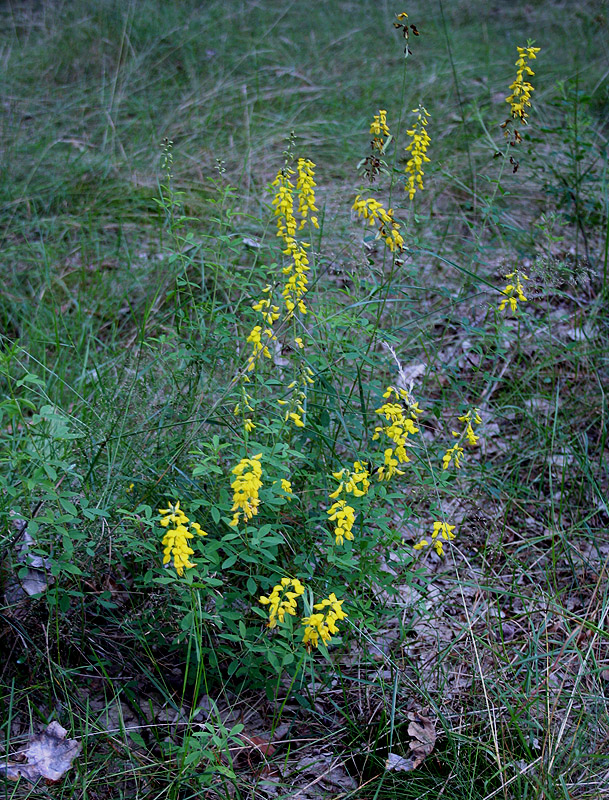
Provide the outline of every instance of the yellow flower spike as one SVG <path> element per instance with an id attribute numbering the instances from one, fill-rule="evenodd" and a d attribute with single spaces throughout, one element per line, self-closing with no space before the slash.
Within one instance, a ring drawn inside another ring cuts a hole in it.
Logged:
<path id="1" fill-rule="evenodd" d="M 509 303 L 511 311 L 517 311 L 518 302 L 526 302 L 527 298 L 524 294 L 524 289 L 523 280 L 529 280 L 528 276 L 520 270 L 517 270 L 504 276 L 508 279 L 514 278 L 514 282 L 507 284 L 502 293 L 504 296 L 498 306 L 498 311 L 503 311 Z"/>
<path id="2" fill-rule="evenodd" d="M 314 191 L 316 184 L 314 180 L 314 169 L 315 165 L 312 161 L 299 158 L 297 164 L 297 171 L 298 175 L 296 187 L 299 197 L 299 213 L 302 217 L 299 228 L 303 228 L 309 216 L 309 212 L 314 212 L 318 210 L 315 204 L 315 195 Z M 310 220 L 314 228 L 319 228 L 317 217 L 311 215 Z"/>
<path id="3" fill-rule="evenodd" d="M 160 521 L 161 526 L 166 527 L 172 524 L 183 524 L 189 522 L 188 518 L 180 508 L 180 501 L 177 501 L 174 507 L 170 502 L 167 509 L 159 509 L 158 513 L 162 515 L 162 519 Z"/>
<path id="4" fill-rule="evenodd" d="M 444 556 L 443 541 L 449 542 L 456 538 L 452 532 L 456 527 L 440 521 L 435 521 L 433 525 L 433 529 L 430 542 L 425 537 L 413 546 L 413 550 L 422 550 L 431 543 L 439 556 Z"/>
<path id="5" fill-rule="evenodd" d="M 318 647 L 320 639 L 325 646 L 329 643 L 333 635 L 339 632 L 336 622 L 345 619 L 348 615 L 342 608 L 343 600 L 338 600 L 333 592 L 328 598 L 313 606 L 314 611 L 318 612 L 303 618 L 302 623 L 305 627 L 303 638 L 303 643 L 310 649 Z"/>
<path id="6" fill-rule="evenodd" d="M 188 545 L 188 540 L 194 538 L 193 529 L 198 535 L 207 536 L 198 522 L 192 522 L 180 508 L 180 504 L 178 500 L 175 505 L 169 503 L 168 509 L 158 509 L 161 515 L 160 526 L 168 528 L 162 539 L 163 553 L 163 565 L 168 564 L 172 559 L 178 576 L 182 577 L 185 569 L 193 568 L 197 564 L 189 560 L 189 556 L 194 554 L 194 550 Z"/>
<path id="7" fill-rule="evenodd" d="M 266 627 L 272 628 L 276 627 L 278 621 L 283 624 L 286 614 L 295 616 L 297 609 L 297 598 L 304 594 L 305 588 L 303 584 L 297 579 L 292 579 L 284 576 L 279 584 L 275 585 L 272 591 L 268 597 L 264 596 L 259 597 L 259 602 L 264 605 L 269 605 L 269 620 Z"/>
<path id="8" fill-rule="evenodd" d="M 419 428 L 413 423 L 422 412 L 417 403 L 413 401 L 406 390 L 389 386 L 383 395 L 386 402 L 374 412 L 380 416 L 384 417 L 388 424 L 376 426 L 372 440 L 378 439 L 384 434 L 395 446 L 384 450 L 384 463 L 379 469 L 377 476 L 379 481 L 388 481 L 395 475 L 403 475 L 402 471 L 397 468 L 399 464 L 408 463 L 410 459 L 407 454 L 406 448 L 411 446 L 408 440 L 409 435 L 419 433 Z"/>
<path id="9" fill-rule="evenodd" d="M 387 111 L 381 108 L 378 113 L 374 115 L 374 119 L 370 127 L 370 133 L 374 136 L 371 144 L 373 151 L 376 150 L 382 152 L 385 145 L 385 140 L 383 137 L 391 135 L 387 123 Z"/>
<path id="10" fill-rule="evenodd" d="M 377 238 L 382 238 L 392 252 L 398 251 L 402 251 L 404 246 L 404 240 L 400 232 L 400 224 L 393 217 L 393 209 L 385 210 L 381 203 L 373 198 L 362 199 L 358 194 L 352 207 L 359 217 L 363 216 L 363 218 L 369 221 L 370 226 L 378 225 Z"/>
<path id="11" fill-rule="evenodd" d="M 527 125 L 527 116 L 526 109 L 531 107 L 531 96 L 534 88 L 527 78 L 535 74 L 527 62 L 536 59 L 536 54 L 540 52 L 540 48 L 528 46 L 526 47 L 517 47 L 518 54 L 518 58 L 515 64 L 517 68 L 516 78 L 510 86 L 512 93 L 507 97 L 505 102 L 510 104 L 510 109 L 511 117 L 520 120 L 521 124 Z"/>
<path id="12" fill-rule="evenodd" d="M 353 540 L 353 535 L 352 530 L 355 520 L 355 510 L 344 500 L 338 500 L 326 511 L 329 521 L 336 523 L 334 531 L 336 545 L 343 545 L 344 539 Z"/>
<path id="13" fill-rule="evenodd" d="M 423 164 L 430 161 L 426 153 L 431 140 L 427 132 L 427 127 L 430 116 L 426 109 L 421 105 L 412 111 L 418 116 L 412 129 L 407 130 L 407 135 L 411 137 L 410 143 L 404 149 L 411 154 L 405 169 L 407 177 L 405 188 L 411 201 L 418 189 L 424 189 L 423 180 L 424 173 Z"/>
<path id="14" fill-rule="evenodd" d="M 259 491 L 263 484 L 261 479 L 262 471 L 262 466 L 260 462 L 262 455 L 261 453 L 251 458 L 243 458 L 236 467 L 232 469 L 232 474 L 236 476 L 231 485 L 233 492 L 233 504 L 231 510 L 234 514 L 230 525 L 236 528 L 242 516 L 247 521 L 257 514 L 260 503 Z"/>
<path id="15" fill-rule="evenodd" d="M 280 482 L 281 488 L 285 493 L 291 497 L 293 497 L 293 491 L 292 486 L 290 481 L 286 479 L 281 479 Z"/>
<path id="16" fill-rule="evenodd" d="M 460 469 L 461 465 L 460 461 L 464 453 L 464 449 L 460 445 L 456 444 L 455 446 L 446 451 L 443 457 L 443 469 L 447 470 L 453 460 L 456 468 Z"/>

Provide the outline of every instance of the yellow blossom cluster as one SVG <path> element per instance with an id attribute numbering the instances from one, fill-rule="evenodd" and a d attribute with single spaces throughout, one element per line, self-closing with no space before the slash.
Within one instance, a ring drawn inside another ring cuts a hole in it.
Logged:
<path id="1" fill-rule="evenodd" d="M 315 190 L 316 184 L 314 180 L 314 170 L 315 164 L 311 161 L 307 159 L 299 158 L 297 164 L 297 178 L 296 189 L 298 193 L 299 201 L 299 212 L 301 219 L 299 229 L 303 228 L 309 216 L 309 212 L 314 212 L 319 211 L 315 205 Z M 319 228 L 317 217 L 312 215 L 310 220 L 314 227 Z"/>
<path id="2" fill-rule="evenodd" d="M 161 516 L 160 525 L 168 529 L 162 540 L 164 551 L 163 564 L 168 564 L 173 559 L 177 574 L 182 577 L 185 569 L 193 568 L 197 565 L 189 560 L 194 551 L 188 544 L 188 540 L 194 537 L 194 532 L 202 536 L 208 536 L 197 522 L 192 522 L 180 507 L 180 500 L 174 505 L 169 503 L 168 508 L 158 510 Z"/>
<path id="3" fill-rule="evenodd" d="M 299 366 L 300 372 L 299 379 L 291 382 L 287 387 L 290 391 L 300 386 L 297 392 L 294 393 L 290 401 L 278 399 L 279 405 L 288 406 L 284 417 L 285 421 L 290 421 L 297 427 L 304 427 L 305 406 L 308 387 L 314 384 L 312 369 L 302 364 Z"/>
<path id="4" fill-rule="evenodd" d="M 451 448 L 446 451 L 442 459 L 443 463 L 443 469 L 447 470 L 453 460 L 456 468 L 460 468 L 461 464 L 460 461 L 463 455 L 464 449 L 458 443 Z"/>
<path id="5" fill-rule="evenodd" d="M 256 427 L 248 412 L 253 413 L 252 399 L 245 388 L 245 384 L 250 380 L 246 373 L 254 371 L 260 357 L 271 358 L 269 345 L 277 339 L 272 326 L 280 316 L 279 307 L 272 303 L 272 287 L 268 285 L 262 290 L 262 297 L 252 305 L 253 310 L 261 313 L 263 324 L 254 326 L 247 337 L 246 341 L 252 348 L 246 363 L 246 371 L 241 377 L 243 397 L 242 403 L 237 403 L 234 409 L 234 415 L 243 417 L 244 428 L 248 433 Z"/>
<path id="6" fill-rule="evenodd" d="M 412 201 L 418 188 L 423 190 L 423 164 L 430 161 L 426 153 L 431 140 L 427 132 L 428 120 L 430 116 L 426 109 L 421 105 L 412 112 L 418 116 L 412 129 L 407 130 L 407 135 L 411 137 L 410 143 L 404 149 L 411 154 L 406 166 L 405 171 L 407 176 L 405 187 Z"/>
<path id="7" fill-rule="evenodd" d="M 515 81 L 509 87 L 513 92 L 506 98 L 506 102 L 510 104 L 511 117 L 515 119 L 519 119 L 522 124 L 527 124 L 526 120 L 527 116 L 526 109 L 531 106 L 531 95 L 534 89 L 528 78 L 535 74 L 527 62 L 536 59 L 536 55 L 541 49 L 537 47 L 528 46 L 526 47 L 517 47 L 518 54 L 518 58 L 515 64 L 517 67 L 517 73 Z"/>
<path id="8" fill-rule="evenodd" d="M 303 595 L 305 590 L 304 585 L 297 579 L 292 579 L 285 577 L 275 586 L 269 596 L 261 596 L 258 601 L 264 605 L 269 605 L 269 620 L 267 626 L 272 629 L 277 626 L 277 621 L 283 623 L 286 613 L 295 617 L 297 608 L 297 598 Z"/>
<path id="9" fill-rule="evenodd" d="M 333 634 L 339 633 L 336 622 L 345 619 L 348 615 L 342 608 L 343 600 L 338 600 L 335 594 L 331 593 L 329 597 L 314 605 L 312 615 L 302 618 L 302 623 L 305 627 L 303 642 L 308 650 L 319 646 L 320 639 L 325 646 L 329 643 Z M 275 585 L 269 596 L 262 596 L 258 599 L 261 604 L 269 606 L 269 620 L 267 624 L 267 628 L 275 628 L 278 622 L 283 623 L 286 615 L 295 616 L 297 611 L 297 600 L 305 593 L 305 587 L 298 579 L 294 578 L 283 577 L 279 584 Z"/>
<path id="10" fill-rule="evenodd" d="M 452 447 L 447 450 L 443 457 L 443 469 L 447 469 L 453 460 L 455 464 L 455 467 L 459 469 L 461 465 L 461 459 L 464 453 L 464 449 L 461 444 L 465 442 L 472 446 L 476 446 L 480 437 L 475 434 L 472 423 L 478 425 L 482 422 L 478 408 L 472 408 L 457 419 L 465 424 L 461 432 L 452 430 L 452 435 L 460 440 Z"/>
<path id="11" fill-rule="evenodd" d="M 408 444 L 408 435 L 417 433 L 419 429 L 414 423 L 419 415 L 423 413 L 417 402 L 413 401 L 406 389 L 389 386 L 382 397 L 387 401 L 374 412 L 384 417 L 388 424 L 376 426 L 373 440 L 379 439 L 382 434 L 386 436 L 393 442 L 393 446 L 384 450 L 384 464 L 378 469 L 378 481 L 389 480 L 395 475 L 403 475 L 403 471 L 399 469 L 399 465 L 410 461 L 406 451 Z"/>
<path id="12" fill-rule="evenodd" d="M 336 622 L 346 618 L 348 615 L 342 609 L 343 600 L 338 600 L 335 594 L 331 593 L 328 598 L 323 600 L 313 606 L 313 610 L 317 612 L 303 618 L 302 624 L 306 626 L 303 639 L 303 643 L 309 648 L 318 647 L 320 638 L 324 645 L 328 644 L 333 634 L 339 633 Z"/>
<path id="13" fill-rule="evenodd" d="M 341 494 L 351 494 L 355 497 L 365 496 L 370 486 L 368 469 L 357 460 L 354 464 L 353 471 L 344 468 L 337 472 L 333 473 L 333 477 L 339 481 L 339 487 L 328 496 L 335 501 L 327 511 L 328 519 L 335 524 L 334 530 L 336 545 L 343 545 L 344 539 L 353 540 L 352 530 L 355 520 L 355 509 L 344 499 L 339 499 Z"/>
<path id="14" fill-rule="evenodd" d="M 329 521 L 334 522 L 335 526 L 334 530 L 336 545 L 343 545 L 344 539 L 353 540 L 353 535 L 352 530 L 355 520 L 355 509 L 346 503 L 348 501 L 344 500 L 337 500 L 327 511 Z"/>
<path id="15" fill-rule="evenodd" d="M 358 194 L 352 207 L 358 216 L 368 220 L 370 226 L 378 225 L 377 237 L 383 239 L 391 251 L 402 251 L 404 246 L 404 240 L 400 232 L 400 224 L 393 218 L 393 209 L 385 210 L 382 204 L 373 198 L 363 198 Z"/>
<path id="16" fill-rule="evenodd" d="M 291 481 L 284 479 L 280 479 L 280 485 L 282 490 L 288 498 L 293 498 L 293 491 Z"/>
<path id="17" fill-rule="evenodd" d="M 261 479 L 262 471 L 261 458 L 263 454 L 259 453 L 251 458 L 243 458 L 236 467 L 232 470 L 232 474 L 236 476 L 231 485 L 233 492 L 233 504 L 231 510 L 234 514 L 230 525 L 235 528 L 239 523 L 241 516 L 247 521 L 257 514 L 260 503 L 259 491 L 263 484 Z"/>
<path id="18" fill-rule="evenodd" d="M 296 173 L 289 166 L 284 166 L 278 173 L 271 185 L 275 188 L 276 193 L 272 203 L 277 221 L 277 235 L 285 244 L 284 254 L 288 256 L 290 262 L 282 271 L 287 278 L 282 292 L 289 318 L 293 315 L 296 309 L 304 315 L 307 311 L 304 297 L 307 291 L 309 266 L 309 260 L 306 253 L 309 244 L 296 239 L 297 227 L 302 228 L 308 218 L 314 227 L 319 227 L 317 217 L 308 214 L 317 210 L 315 200 L 314 162 L 300 158 L 297 163 L 297 175 L 296 190 L 298 194 L 298 209 L 301 219 L 299 226 L 294 213 L 294 184 L 290 178 Z"/>
<path id="19" fill-rule="evenodd" d="M 252 308 L 256 311 L 261 313 L 264 325 L 256 325 L 251 331 L 247 338 L 247 342 L 252 345 L 252 351 L 248 359 L 246 369 L 249 372 L 253 371 L 257 362 L 261 355 L 267 358 L 272 358 L 269 349 L 269 344 L 277 339 L 271 327 L 280 316 L 278 306 L 272 304 L 271 297 L 272 287 L 268 284 L 263 291 L 263 297 L 253 304 Z"/>
<path id="20" fill-rule="evenodd" d="M 456 527 L 440 521 L 434 521 L 433 530 L 431 536 L 431 542 L 424 538 L 412 547 L 416 550 L 419 550 L 425 548 L 431 543 L 439 556 L 444 554 L 443 541 L 450 541 L 456 538 L 452 532 Z"/>
<path id="21" fill-rule="evenodd" d="M 508 283 L 502 292 L 504 296 L 501 301 L 498 307 L 498 311 L 503 311 L 508 304 L 513 312 L 517 310 L 518 301 L 525 302 L 528 300 L 524 294 L 524 289 L 523 280 L 529 280 L 528 276 L 519 269 L 505 275 L 508 280 L 512 279 L 512 283 Z"/>
<path id="22" fill-rule="evenodd" d="M 305 249 L 309 247 L 308 243 L 300 242 L 294 238 L 290 237 L 285 240 L 286 247 L 282 252 L 290 257 L 290 264 L 282 269 L 283 274 L 288 278 L 281 292 L 286 304 L 288 320 L 297 308 L 301 314 L 306 314 L 307 310 L 304 297 L 308 290 L 308 283 L 309 261 Z"/>
<path id="23" fill-rule="evenodd" d="M 385 144 L 384 136 L 390 136 L 390 131 L 387 122 L 387 110 L 380 109 L 378 113 L 374 117 L 370 127 L 370 132 L 374 137 L 371 144 L 373 150 L 383 151 Z"/>
<path id="24" fill-rule="evenodd" d="M 365 495 L 368 491 L 370 485 L 369 476 L 369 470 L 359 461 L 355 461 L 353 472 L 344 468 L 332 474 L 334 478 L 340 482 L 338 488 L 329 496 L 333 499 L 337 498 L 343 491 L 347 493 L 353 493 L 354 497 L 360 497 Z"/>

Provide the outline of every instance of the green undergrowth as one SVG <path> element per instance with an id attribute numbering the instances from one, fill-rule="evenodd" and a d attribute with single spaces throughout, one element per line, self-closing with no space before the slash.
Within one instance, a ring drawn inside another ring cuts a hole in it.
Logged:
<path id="1" fill-rule="evenodd" d="M 479 1 L 395 7 L 385 3 L 119 3 L 13 4 L 0 11 L 3 44 L 2 293 L 0 300 L 0 685 L 3 762 L 54 719 L 83 747 L 69 772 L 53 786 L 6 781 L 5 797 L 293 797 L 603 798 L 607 791 L 607 431 L 608 273 L 606 5 L 539 2 L 488 11 Z M 517 47 L 534 47 L 526 126 L 506 100 L 516 73 Z"/>

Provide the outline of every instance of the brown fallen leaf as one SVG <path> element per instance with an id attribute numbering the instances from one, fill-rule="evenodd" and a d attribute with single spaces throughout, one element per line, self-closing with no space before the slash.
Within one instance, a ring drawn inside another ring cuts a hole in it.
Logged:
<path id="1" fill-rule="evenodd" d="M 409 712 L 407 717 L 411 720 L 408 727 L 408 734 L 413 738 L 408 745 L 413 755 L 406 758 L 389 751 L 385 764 L 386 771 L 407 772 L 416 769 L 433 750 L 436 742 L 436 734 L 434 722 L 426 717 L 415 712 Z"/>
<path id="2" fill-rule="evenodd" d="M 418 767 L 429 754 L 433 751 L 437 737 L 434 722 L 428 718 L 415 712 L 409 712 L 408 717 L 411 721 L 408 727 L 408 733 L 413 738 L 409 745 L 414 754 L 413 768 Z"/>
<path id="3" fill-rule="evenodd" d="M 32 738 L 28 746 L 19 751 L 19 755 L 25 757 L 26 761 L 21 763 L 9 762 L 0 765 L 0 771 L 8 780 L 17 781 L 21 777 L 33 783 L 37 782 L 41 777 L 51 782 L 58 782 L 71 766 L 73 759 L 79 755 L 81 750 L 81 744 L 75 740 L 65 738 L 67 731 L 58 722 L 54 721 L 49 724 L 44 732 Z"/>
<path id="4" fill-rule="evenodd" d="M 246 753 L 250 769 L 255 770 L 254 762 L 262 759 L 266 761 L 266 757 L 272 757 L 275 751 L 274 745 L 269 741 L 259 736 L 252 734 L 241 733 L 240 737 L 247 746 Z"/>

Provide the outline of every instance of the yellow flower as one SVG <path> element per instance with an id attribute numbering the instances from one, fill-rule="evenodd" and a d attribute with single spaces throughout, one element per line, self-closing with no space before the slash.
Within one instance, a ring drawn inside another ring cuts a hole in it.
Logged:
<path id="1" fill-rule="evenodd" d="M 343 600 L 338 600 L 335 594 L 331 593 L 328 598 L 313 606 L 314 611 L 318 612 L 302 619 L 302 624 L 306 626 L 304 631 L 303 642 L 309 649 L 319 646 L 319 639 L 325 646 L 329 643 L 333 635 L 339 632 L 336 622 L 346 618 L 348 616 L 346 612 L 342 610 Z"/>
<path id="2" fill-rule="evenodd" d="M 373 440 L 378 440 L 383 433 L 395 446 L 384 450 L 384 464 L 378 469 L 378 481 L 388 480 L 395 474 L 400 475 L 404 473 L 397 468 L 399 464 L 408 463 L 410 460 L 405 449 L 410 446 L 407 436 L 420 432 L 414 422 L 419 414 L 423 413 L 418 404 L 411 399 L 407 390 L 389 386 L 383 396 L 387 401 L 374 412 L 383 417 L 389 424 L 375 427 Z M 392 397 L 395 402 L 390 402 Z"/>
<path id="3" fill-rule="evenodd" d="M 191 522 L 180 508 L 179 500 L 175 505 L 170 503 L 168 509 L 158 509 L 161 516 L 160 525 L 167 528 L 171 525 L 176 526 L 168 529 L 162 540 L 164 551 L 163 564 L 167 564 L 173 559 L 175 568 L 179 576 L 183 576 L 184 568 L 191 568 L 196 566 L 189 558 L 194 552 L 188 544 L 188 540 L 194 537 L 192 530 L 203 537 L 208 535 L 197 522 Z"/>
<path id="4" fill-rule="evenodd" d="M 269 620 L 267 627 L 272 628 L 276 627 L 278 621 L 282 624 L 286 614 L 295 616 L 297 608 L 297 598 L 304 594 L 304 585 L 297 579 L 292 579 L 285 577 L 275 586 L 269 596 L 261 596 L 258 601 L 264 605 L 269 605 Z"/>
<path id="5" fill-rule="evenodd" d="M 189 560 L 189 556 L 193 554 L 194 550 L 188 546 L 187 540 L 193 538 L 194 534 L 190 533 L 187 528 L 182 525 L 178 525 L 175 529 L 168 530 L 163 538 L 162 543 L 164 547 L 164 553 L 163 564 L 167 564 L 173 558 L 176 571 L 180 577 L 183 576 L 184 568 L 191 568 L 197 565 Z"/>
<path id="6" fill-rule="evenodd" d="M 315 227 L 319 227 L 317 217 L 310 213 L 317 211 L 315 200 L 314 162 L 300 158 L 297 163 L 297 175 L 296 190 L 298 194 L 298 212 L 301 218 L 299 227 L 294 212 L 294 185 L 289 178 L 295 174 L 293 170 L 286 166 L 281 169 L 272 184 L 277 191 L 272 203 L 277 221 L 277 236 L 283 240 L 286 246 L 283 252 L 290 257 L 290 264 L 282 270 L 287 280 L 282 292 L 289 318 L 297 310 L 303 314 L 307 313 L 304 297 L 307 291 L 309 263 L 306 253 L 307 243 L 299 242 L 296 238 L 297 227 L 302 228 L 308 218 Z"/>
<path id="7" fill-rule="evenodd" d="M 378 225 L 377 237 L 383 239 L 389 248 L 391 252 L 402 251 L 404 246 L 404 240 L 400 232 L 400 225 L 393 217 L 393 209 L 385 210 L 382 204 L 373 198 L 362 198 L 359 194 L 355 199 L 352 209 L 360 216 L 369 221 L 370 226 Z"/>
<path id="8" fill-rule="evenodd" d="M 384 464 L 378 469 L 378 481 L 388 481 L 395 475 L 402 475 L 406 473 L 398 468 L 399 461 L 394 456 L 394 452 L 392 448 L 387 448 L 384 452 Z"/>
<path id="9" fill-rule="evenodd" d="M 231 510 L 234 514 L 230 525 L 236 527 L 239 523 L 241 516 L 247 521 L 257 514 L 260 503 L 259 491 L 263 484 L 261 479 L 262 467 L 260 461 L 263 454 L 259 453 L 251 458 L 243 458 L 231 472 L 236 476 L 231 485 L 233 492 L 233 504 Z"/>
<path id="10" fill-rule="evenodd" d="M 318 210 L 315 204 L 315 193 L 314 191 L 316 184 L 314 180 L 314 169 L 315 165 L 312 161 L 299 158 L 297 164 L 297 175 L 298 173 L 296 188 L 299 194 L 299 213 L 302 217 L 299 228 L 303 228 L 310 212 L 314 212 Z M 310 216 L 311 222 L 315 228 L 319 228 L 318 221 L 316 216 Z"/>
<path id="11" fill-rule="evenodd" d="M 280 483 L 282 491 L 283 491 L 288 495 L 293 498 L 293 493 L 292 486 L 290 481 L 286 479 L 281 479 Z"/>
<path id="12" fill-rule="evenodd" d="M 288 236 L 294 237 L 296 234 L 297 224 L 293 209 L 294 203 L 293 195 L 294 185 L 289 178 L 295 173 L 292 169 L 286 166 L 280 170 L 271 185 L 276 188 L 276 193 L 272 203 L 275 208 L 274 213 L 277 218 L 278 237 L 285 238 Z"/>
<path id="13" fill-rule="evenodd" d="M 505 275 L 506 279 L 514 279 L 514 283 L 509 283 L 502 292 L 504 296 L 498 307 L 499 312 L 504 310 L 509 303 L 511 310 L 516 312 L 518 301 L 525 302 L 527 301 L 524 291 L 523 280 L 529 280 L 527 275 L 518 269 L 513 272 Z"/>
<path id="14" fill-rule="evenodd" d="M 528 46 L 526 47 L 517 47 L 518 54 L 518 58 L 515 63 L 517 67 L 517 73 L 516 78 L 510 86 L 512 93 L 506 98 L 506 102 L 510 104 L 510 109 L 511 117 L 520 120 L 521 124 L 527 124 L 526 120 L 527 116 L 526 109 L 531 106 L 531 96 L 534 88 L 527 78 L 535 74 L 527 62 L 536 59 L 536 55 L 540 50 L 540 48 Z"/>
<path id="15" fill-rule="evenodd" d="M 283 252 L 290 257 L 290 264 L 282 269 L 283 274 L 287 276 L 287 280 L 282 291 L 289 319 L 297 308 L 303 314 L 307 313 L 304 297 L 308 290 L 308 283 L 309 261 L 306 253 L 307 243 L 299 242 L 293 237 L 285 237 L 286 248 Z"/>
<path id="16" fill-rule="evenodd" d="M 452 532 L 455 528 L 455 526 L 441 521 L 435 521 L 433 525 L 433 530 L 431 536 L 431 543 L 439 556 L 444 554 L 443 545 L 443 541 L 451 541 L 456 538 Z M 413 546 L 413 549 L 418 550 L 428 547 L 429 543 L 427 539 L 421 539 L 418 543 Z"/>
<path id="17" fill-rule="evenodd" d="M 354 472 L 344 469 L 332 474 L 334 478 L 340 482 L 339 486 L 336 491 L 329 495 L 330 498 L 335 499 L 344 491 L 348 493 L 352 493 L 356 497 L 364 496 L 368 491 L 371 482 L 368 480 L 369 472 L 358 460 L 354 464 Z"/>
<path id="18" fill-rule="evenodd" d="M 167 527 L 171 524 L 181 524 L 188 523 L 189 519 L 180 508 L 180 503 L 178 500 L 174 506 L 170 502 L 167 509 L 160 509 L 158 510 L 162 517 L 160 521 L 161 526 Z"/>
<path id="19" fill-rule="evenodd" d="M 301 363 L 299 366 L 299 380 L 293 380 L 286 389 L 291 390 L 297 387 L 299 383 L 301 388 L 291 396 L 289 403 L 289 409 L 285 412 L 284 419 L 286 422 L 291 420 L 294 425 L 301 428 L 306 426 L 303 419 L 305 415 L 305 407 L 308 387 L 314 383 L 313 377 L 313 372 L 310 367 L 305 366 Z M 287 405 L 289 401 L 279 399 L 277 402 L 281 405 Z"/>
<path id="20" fill-rule="evenodd" d="M 336 545 L 343 545 L 344 539 L 353 540 L 353 535 L 352 530 L 355 520 L 355 510 L 344 500 L 337 500 L 327 511 L 329 521 L 336 522 L 334 532 L 336 540 Z"/>
<path id="21" fill-rule="evenodd" d="M 464 453 L 464 449 L 457 444 L 455 446 L 446 451 L 443 457 L 443 469 L 447 470 L 453 459 L 454 460 L 456 469 L 461 467 L 460 460 Z"/>
<path id="22" fill-rule="evenodd" d="M 460 462 L 465 450 L 461 445 L 465 441 L 472 446 L 476 446 L 480 437 L 474 431 L 473 424 L 479 425 L 482 421 L 478 408 L 471 408 L 464 414 L 458 418 L 460 422 L 464 423 L 464 429 L 460 432 L 452 430 L 452 435 L 460 440 L 455 445 L 455 446 L 446 451 L 443 457 L 443 469 L 447 469 L 454 459 L 456 469 L 461 467 Z"/>
<path id="23" fill-rule="evenodd" d="M 431 140 L 426 129 L 430 115 L 422 105 L 412 111 L 417 115 L 417 119 L 412 129 L 406 131 L 411 138 L 411 142 L 406 146 L 405 150 L 411 153 L 405 169 L 407 176 L 405 188 L 412 200 L 418 188 L 423 190 L 423 164 L 430 161 L 426 153 Z"/>
<path id="24" fill-rule="evenodd" d="M 375 116 L 370 127 L 370 132 L 374 137 L 371 144 L 373 150 L 383 151 L 385 144 L 384 136 L 389 136 L 390 132 L 387 123 L 387 111 L 381 108 Z"/>

